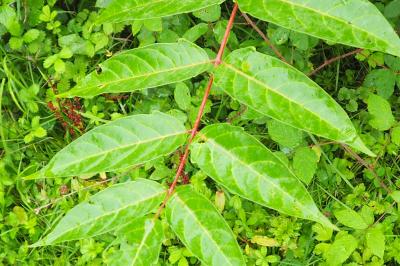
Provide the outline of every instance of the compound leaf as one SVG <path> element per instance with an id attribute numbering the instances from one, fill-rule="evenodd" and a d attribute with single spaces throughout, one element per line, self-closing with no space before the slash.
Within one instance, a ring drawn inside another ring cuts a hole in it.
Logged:
<path id="1" fill-rule="evenodd" d="M 43 175 L 47 177 L 59 177 L 89 175 L 104 172 L 108 172 L 117 170 L 144 163 L 158 157 L 172 153 L 185 142 L 187 136 L 187 132 L 182 122 L 171 116 L 161 113 L 152 113 L 154 114 L 135 115 L 120 119 L 98 127 L 85 134 L 70 144 L 55 155 L 50 162 L 42 171 Z"/>
<path id="2" fill-rule="evenodd" d="M 107 22 L 111 22 L 115 23 L 136 20 L 142 20 L 146 19 L 157 18 L 196 11 L 208 7 L 220 4 L 226 0 L 187 0 L 183 1 L 179 0 L 135 0 L 131 1 L 119 0 L 107 1 L 107 5 L 102 4 L 102 6 L 106 6 L 106 8 L 100 15 L 96 22 L 99 24 Z"/>
<path id="3" fill-rule="evenodd" d="M 56 226 L 52 232 L 43 239 L 32 245 L 33 247 L 56 244 L 61 242 L 82 239 L 92 237 L 109 232 L 123 225 L 128 223 L 131 219 L 141 217 L 155 210 L 162 201 L 165 196 L 165 190 L 158 182 L 142 179 L 138 180 L 117 184 L 106 189 L 90 197 L 88 201 L 79 204 L 69 211 Z"/>
<path id="4" fill-rule="evenodd" d="M 195 191 L 189 186 L 178 187 L 176 192 L 171 198 L 166 207 L 166 217 L 171 227 L 176 234 L 185 245 L 195 256 L 199 258 L 204 265 L 245 265 L 241 250 L 229 226 L 211 202 L 203 196 Z"/>
<path id="5" fill-rule="evenodd" d="M 208 70 L 212 65 L 207 53 L 202 49 L 194 44 L 181 39 L 178 43 L 159 43 L 150 45 L 143 47 L 125 51 L 116 55 L 100 64 L 101 69 L 101 73 L 92 72 L 81 81 L 71 90 L 65 93 L 58 95 L 58 97 L 72 97 L 76 96 L 85 97 L 91 97 L 105 93 L 111 93 L 130 92 L 143 89 L 156 87 L 186 80 L 196 76 Z"/>
<path id="6" fill-rule="evenodd" d="M 400 57 L 400 40 L 390 24 L 379 11 L 371 2 L 364 0 L 332 0 L 328 1 L 312 0 L 237 0 L 240 9 L 262 20 L 268 21 L 285 28 L 304 33 L 329 41 L 372 50 L 380 51 L 395 55 Z"/>
<path id="7" fill-rule="evenodd" d="M 242 128 L 236 127 L 226 124 L 214 124 L 203 129 L 197 138 L 198 143 L 195 143 L 192 147 L 191 159 L 195 163 L 210 177 L 233 193 L 264 206 L 276 210 L 285 214 L 305 219 L 313 220 L 331 228 L 335 228 L 323 214 L 321 214 L 310 195 L 304 186 L 282 161 L 256 139 L 250 135 L 244 132 Z"/>
<path id="8" fill-rule="evenodd" d="M 289 125 L 326 138 L 347 144 L 352 147 L 369 155 L 374 155 L 364 144 L 358 135 L 350 119 L 338 103 L 327 93 L 314 82 L 302 73 L 294 68 L 273 57 L 257 52 L 252 47 L 233 51 L 216 71 L 215 76 L 216 84 L 232 97 L 240 102 L 261 113 Z"/>
<path id="9" fill-rule="evenodd" d="M 117 234 L 122 238 L 119 251 L 113 254 L 108 265 L 117 266 L 129 265 L 142 266 L 157 265 L 161 248 L 162 242 L 164 238 L 164 233 L 161 221 L 150 218 L 144 217 L 133 221 L 119 229 Z"/>

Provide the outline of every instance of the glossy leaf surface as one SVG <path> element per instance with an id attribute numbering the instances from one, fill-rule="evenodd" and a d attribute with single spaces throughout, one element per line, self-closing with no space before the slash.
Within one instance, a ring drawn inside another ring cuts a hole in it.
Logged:
<path id="1" fill-rule="evenodd" d="M 238 0 L 239 7 L 242 11 L 250 14 L 255 17 L 278 25 L 282 27 L 308 34 L 329 41 L 372 50 L 380 51 L 395 55 L 400 56 L 400 40 L 390 24 L 379 11 L 371 2 L 364 0 L 331 0 L 327 1 L 315 0 Z"/>
<path id="2" fill-rule="evenodd" d="M 136 20 L 140 20 L 163 17 L 178 14 L 191 12 L 224 2 L 224 0 L 187 0 L 183 1 L 179 0 L 133 0 L 129 1 L 123 0 L 112 0 L 106 5 L 106 9 L 101 14 L 97 21 L 98 25 L 105 22 L 122 22 Z"/>
<path id="3" fill-rule="evenodd" d="M 240 102 L 261 113 L 289 125 L 329 139 L 344 143 L 369 155 L 374 155 L 364 144 L 357 134 L 356 130 L 346 113 L 334 99 L 314 82 L 302 73 L 294 68 L 273 57 L 255 51 L 250 47 L 232 52 L 216 71 L 215 78 L 216 84 L 232 97 Z"/>
<path id="4" fill-rule="evenodd" d="M 166 217 L 172 229 L 189 250 L 197 257 L 201 260 L 204 265 L 245 265 L 241 251 L 231 230 L 226 222 L 211 202 L 203 196 L 195 191 L 188 185 L 183 187 L 179 187 L 168 203 L 166 209 Z"/>
<path id="5" fill-rule="evenodd" d="M 53 231 L 44 238 L 32 246 L 39 246 L 55 244 L 60 242 L 88 238 L 109 232 L 129 222 L 135 218 L 141 217 L 151 212 L 157 208 L 165 196 L 165 190 L 161 185 L 154 181 L 139 179 L 140 180 L 117 184 L 102 191 L 90 197 L 88 201 L 79 204 L 69 211 L 56 226 Z"/>
<path id="6" fill-rule="evenodd" d="M 123 240 L 119 251 L 114 254 L 113 255 L 108 265 L 119 266 L 133 265 L 138 266 L 147 266 L 156 265 L 158 261 L 161 249 L 162 242 L 164 238 L 164 232 L 160 221 L 145 217 L 135 220 L 118 230 L 118 233 Z"/>
<path id="7" fill-rule="evenodd" d="M 113 93 L 128 92 L 170 84 L 186 80 L 196 76 L 208 70 L 212 65 L 207 53 L 202 49 L 194 44 L 184 40 L 174 43 L 159 43 L 150 45 L 143 47 L 125 51 L 116 55 L 100 64 L 101 69 L 101 73 L 93 72 L 84 78 L 78 85 L 68 92 L 59 95 L 59 97 L 72 97 L 76 96 L 85 97 L 91 97 L 105 93 Z"/>
<path id="8" fill-rule="evenodd" d="M 192 146 L 192 161 L 198 165 L 206 174 L 233 193 L 264 206 L 268 207 L 288 215 L 311 220 L 318 222 L 329 227 L 334 227 L 325 216 L 321 214 L 307 190 L 303 185 L 282 161 L 256 139 L 250 135 L 244 132 L 242 128 L 236 127 L 226 124 L 214 124 L 203 129 L 199 134 L 197 140 L 200 141 Z"/>
<path id="9" fill-rule="evenodd" d="M 182 122 L 171 116 L 161 113 L 153 113 L 155 114 L 135 115 L 123 118 L 95 128 L 74 141 L 55 155 L 43 172 L 45 177 L 72 176 L 76 176 L 93 174 L 113 171 L 144 163 L 148 161 L 173 152 L 180 146 L 183 145 L 187 137 L 187 132 Z"/>

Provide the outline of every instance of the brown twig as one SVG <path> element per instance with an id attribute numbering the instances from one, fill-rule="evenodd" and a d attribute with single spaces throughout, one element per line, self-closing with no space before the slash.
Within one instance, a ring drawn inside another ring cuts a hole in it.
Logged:
<path id="1" fill-rule="evenodd" d="M 346 152 L 347 152 L 353 157 L 361 164 L 365 167 L 370 171 L 371 171 L 375 178 L 379 183 L 382 188 L 389 194 L 393 193 L 392 192 L 391 190 L 380 177 L 379 177 L 374 168 L 371 164 L 368 163 L 363 159 L 356 153 L 350 148 L 346 145 L 341 143 L 340 145 L 341 145 Z"/>
<path id="2" fill-rule="evenodd" d="M 387 214 L 390 209 L 394 207 L 394 205 L 398 202 L 394 201 L 386 211 L 385 209 L 385 211 L 373 224 L 368 227 L 371 227 L 377 225 L 379 222 L 383 220 L 383 219 Z"/>
<path id="3" fill-rule="evenodd" d="M 190 146 L 194 139 L 197 134 L 204 111 L 214 80 L 214 76 L 211 75 L 207 86 L 194 124 L 188 141 L 184 152 L 182 156 L 174 179 L 172 183 L 167 191 L 166 195 L 161 205 L 155 214 L 154 219 L 158 218 L 175 190 L 179 179 L 182 175 L 189 155 L 190 150 Z M 213 66 L 219 66 L 221 63 L 223 54 L 229 38 L 230 32 L 233 26 L 234 21 L 237 13 L 238 8 L 238 4 L 235 3 L 225 32 L 224 37 L 215 61 Z"/>
<path id="4" fill-rule="evenodd" d="M 242 13 L 242 15 L 245 19 L 248 24 L 258 33 L 265 42 L 282 61 L 288 64 L 289 64 L 287 61 L 277 48 L 273 45 L 269 39 L 260 29 L 250 18 L 246 13 Z"/>
<path id="5" fill-rule="evenodd" d="M 337 56 L 326 61 L 321 65 L 317 68 L 308 74 L 308 76 L 312 76 L 314 75 L 322 69 L 335 62 L 339 60 L 343 59 L 352 55 L 360 53 L 360 52 L 364 50 L 360 48 L 349 52 L 345 54 L 338 56 Z"/>
<path id="6" fill-rule="evenodd" d="M 231 123 L 237 119 L 246 112 L 248 108 L 246 107 L 248 106 L 242 106 L 242 108 L 238 111 L 237 112 L 233 117 L 227 119 L 226 121 L 227 123 Z"/>
<path id="7" fill-rule="evenodd" d="M 333 63 L 337 61 L 355 54 L 357 54 L 363 51 L 364 49 L 359 48 L 359 49 L 354 50 L 342 55 L 338 56 L 337 56 L 326 61 L 321 65 L 317 68 L 308 74 L 308 76 L 312 76 L 314 75 L 322 69 Z M 377 61 L 372 58 L 371 59 L 376 65 L 385 69 L 391 69 L 387 67 L 387 66 L 379 64 Z M 400 74 L 400 71 L 394 71 L 395 74 L 398 75 Z"/>

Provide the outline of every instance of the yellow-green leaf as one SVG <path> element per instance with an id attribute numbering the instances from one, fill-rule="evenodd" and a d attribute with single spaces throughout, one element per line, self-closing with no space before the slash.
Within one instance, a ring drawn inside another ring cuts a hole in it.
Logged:
<path id="1" fill-rule="evenodd" d="M 400 56 L 400 39 L 390 24 L 374 5 L 370 1 L 364 0 L 330 0 L 326 1 L 320 0 L 238 0 L 240 9 L 258 18 L 292 30 L 308 34 L 323 39 L 356 47 L 385 52 L 393 55 Z"/>
<path id="2" fill-rule="evenodd" d="M 257 52 L 252 47 L 233 51 L 217 69 L 215 75 L 216 84 L 232 97 L 256 111 L 296 128 L 336 141 L 345 143 L 352 147 L 369 155 L 374 155 L 364 144 L 358 135 L 349 117 L 339 104 L 327 93 L 314 82 L 298 70 L 273 57 Z"/>
<path id="3" fill-rule="evenodd" d="M 96 22 L 99 24 L 107 22 L 111 22 L 115 23 L 135 20 L 139 20 L 164 17 L 183 13 L 187 13 L 202 9 L 211 6 L 219 4 L 226 0 L 183 0 L 185 1 L 177 0 L 132 0 L 128 1 L 124 0 L 112 0 L 107 3 L 107 5 L 102 4 L 107 8 L 101 13 Z"/>
<path id="4" fill-rule="evenodd" d="M 171 116 L 161 113 L 143 115 L 135 115 L 123 118 L 98 127 L 90 131 L 74 141 L 56 154 L 42 172 L 45 177 L 57 177 L 89 175 L 104 172 L 109 172 L 144 163 L 151 160 L 173 152 L 184 143 L 187 137 L 187 131 L 181 121 Z"/>
<path id="5" fill-rule="evenodd" d="M 164 238 L 164 232 L 160 220 L 155 220 L 151 218 L 143 217 L 144 218 L 136 219 L 119 229 L 117 234 L 121 239 L 122 242 L 120 246 L 120 250 L 114 253 L 110 259 L 107 265 L 118 266 L 124 266 L 128 265 L 137 266 L 148 266 L 157 265 L 161 249 L 162 242 Z"/>
<path id="6" fill-rule="evenodd" d="M 337 218 L 340 223 L 346 226 L 356 229 L 366 229 L 368 226 L 367 222 L 363 219 L 363 217 L 353 210 L 352 209 L 344 208 L 345 209 L 338 210 L 334 212 L 335 217 Z"/>
<path id="7" fill-rule="evenodd" d="M 358 242 L 356 238 L 349 234 L 345 231 L 340 231 L 336 236 L 334 242 L 330 245 L 326 243 L 328 246 L 327 250 L 321 255 L 327 260 L 327 265 L 334 266 L 344 265 L 343 264 L 351 255 L 358 246 Z"/>
<path id="8" fill-rule="evenodd" d="M 100 64 L 101 70 L 99 74 L 97 71 L 92 72 L 81 81 L 71 90 L 65 93 L 58 95 L 58 97 L 72 97 L 77 96 L 89 98 L 104 93 L 111 93 L 130 92 L 174 83 L 186 80 L 196 76 L 210 69 L 212 65 L 207 53 L 201 48 L 185 40 L 181 40 L 176 43 L 159 43 L 146 46 L 125 51 L 116 55 Z"/>
<path id="9" fill-rule="evenodd" d="M 210 177 L 233 193 L 264 206 L 274 209 L 285 214 L 305 219 L 313 220 L 331 228 L 335 228 L 325 216 L 319 211 L 312 198 L 304 186 L 283 162 L 273 153 L 252 136 L 244 132 L 241 128 L 232 126 L 227 124 L 214 124 L 205 128 L 199 132 L 197 139 L 197 143 L 193 144 L 191 159 L 195 163 Z"/>
<path id="10" fill-rule="evenodd" d="M 366 235 L 366 243 L 368 248 L 370 249 L 372 253 L 380 258 L 383 258 L 384 253 L 385 249 L 385 236 L 380 225 L 377 225 L 370 228 L 368 228 Z"/>
<path id="11" fill-rule="evenodd" d="M 165 190 L 158 182 L 142 179 L 118 184 L 108 188 L 90 197 L 89 200 L 79 204 L 72 209 L 61 219 L 52 232 L 43 239 L 32 245 L 33 247 L 56 244 L 61 242 L 88 238 L 109 232 L 119 227 L 128 223 L 134 218 L 142 217 L 156 209 L 162 201 L 165 196 Z"/>
<path id="12" fill-rule="evenodd" d="M 202 265 L 222 265 L 227 266 L 231 265 L 240 266 L 245 265 L 244 259 L 240 248 L 229 226 L 210 201 L 200 194 L 195 191 L 189 186 L 184 186 L 177 189 L 176 193 L 172 196 L 166 207 L 166 217 L 172 229 L 189 250 L 202 262 Z"/>

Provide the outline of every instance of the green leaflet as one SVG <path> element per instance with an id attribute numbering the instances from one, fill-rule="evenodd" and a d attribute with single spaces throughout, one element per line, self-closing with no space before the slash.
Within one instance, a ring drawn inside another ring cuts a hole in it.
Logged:
<path id="1" fill-rule="evenodd" d="M 240 102 L 261 113 L 289 125 L 332 140 L 345 143 L 354 148 L 372 156 L 374 155 L 364 144 L 357 134 L 356 130 L 348 116 L 338 103 L 327 93 L 314 82 L 299 71 L 275 58 L 255 51 L 252 47 L 238 50 L 231 53 L 215 72 L 215 83 L 232 97 Z"/>
<path id="2" fill-rule="evenodd" d="M 334 214 L 335 216 L 340 223 L 346 226 L 356 229 L 362 230 L 368 228 L 369 225 L 362 216 L 352 209 L 346 208 L 335 211 Z"/>
<path id="3" fill-rule="evenodd" d="M 335 228 L 325 216 L 321 214 L 310 195 L 304 186 L 282 161 L 256 139 L 250 135 L 244 132 L 242 128 L 236 127 L 226 124 L 215 124 L 202 129 L 197 138 L 198 143 L 193 144 L 191 152 L 191 160 L 195 163 L 209 176 L 233 193 L 264 206 L 268 207 L 281 212 L 285 214 L 305 219 L 313 220 L 331 228 Z"/>
<path id="4" fill-rule="evenodd" d="M 356 249 L 358 245 L 358 240 L 353 236 L 349 234 L 345 231 L 341 231 L 337 233 L 337 234 L 333 243 L 328 245 L 327 249 L 322 255 L 326 260 L 326 265 L 333 266 L 339 266 L 343 264 L 351 255 Z"/>
<path id="5" fill-rule="evenodd" d="M 366 243 L 367 247 L 371 250 L 372 253 L 380 258 L 384 258 L 385 246 L 385 235 L 383 230 L 381 224 L 378 224 L 367 229 L 366 236 Z"/>
<path id="6" fill-rule="evenodd" d="M 21 33 L 21 30 L 15 10 L 9 6 L 5 5 L 4 6 L 0 6 L 0 24 L 4 26 L 12 35 L 17 36 Z"/>
<path id="7" fill-rule="evenodd" d="M 117 170 L 144 163 L 148 161 L 173 152 L 184 143 L 187 137 L 187 131 L 181 121 L 171 116 L 161 113 L 143 115 L 135 115 L 120 119 L 98 127 L 80 137 L 56 154 L 42 172 L 45 177 L 77 176 L 94 174 L 102 172 L 108 172 Z"/>
<path id="8" fill-rule="evenodd" d="M 100 64 L 102 70 L 100 74 L 95 71 L 86 76 L 78 85 L 71 90 L 58 96 L 59 97 L 72 97 L 76 96 L 85 97 L 91 97 L 105 93 L 113 93 L 128 92 L 170 84 L 186 80 L 196 76 L 210 69 L 212 65 L 207 53 L 201 48 L 185 40 L 181 40 L 176 43 L 158 43 L 122 52 L 107 60 Z"/>
<path id="9" fill-rule="evenodd" d="M 301 32 L 323 39 L 352 46 L 385 52 L 393 55 L 400 56 L 400 40 L 390 24 L 373 4 L 365 0 L 331 0 L 327 1 L 315 0 L 238 0 L 239 7 L 242 11 L 250 14 L 255 17 L 278 25 L 282 27 Z"/>
<path id="10" fill-rule="evenodd" d="M 139 180 L 117 184 L 102 191 L 90 197 L 88 201 L 79 204 L 69 211 L 56 226 L 52 232 L 43 239 L 32 245 L 34 247 L 54 244 L 66 241 L 82 239 L 91 237 L 106 233 L 130 222 L 131 219 L 141 217 L 155 210 L 162 201 L 165 196 L 165 190 L 158 182 L 142 179 Z"/>
<path id="11" fill-rule="evenodd" d="M 164 238 L 164 232 L 160 221 L 145 217 L 133 221 L 125 226 L 124 226 L 118 230 L 118 234 L 123 239 L 119 251 L 113 254 L 108 265 L 117 266 L 146 266 L 157 265 L 157 263 L 161 249 L 161 245 Z"/>
<path id="12" fill-rule="evenodd" d="M 242 255 L 241 250 L 230 228 L 226 222 L 209 200 L 195 191 L 189 186 L 178 187 L 175 194 L 171 198 L 166 207 L 166 217 L 172 229 L 189 250 L 202 261 L 202 265 L 245 265 L 244 259 Z"/>
<path id="13" fill-rule="evenodd" d="M 115 23 L 136 20 L 141 20 L 155 18 L 159 18 L 172 15 L 192 12 L 197 10 L 224 2 L 226 0 L 184 0 L 186 1 L 178 0 L 133 0 L 129 1 L 123 0 L 113 0 L 107 1 L 107 5 L 103 4 L 106 8 L 100 15 L 96 22 L 98 24 L 109 22 Z"/>
<path id="14" fill-rule="evenodd" d="M 12 21 L 16 19 L 15 16 L 16 18 L 15 10 L 8 6 L 0 6 L 0 15 L 1 13 L 0 20 L 0 24 L 1 24 L 8 28 Z"/>

